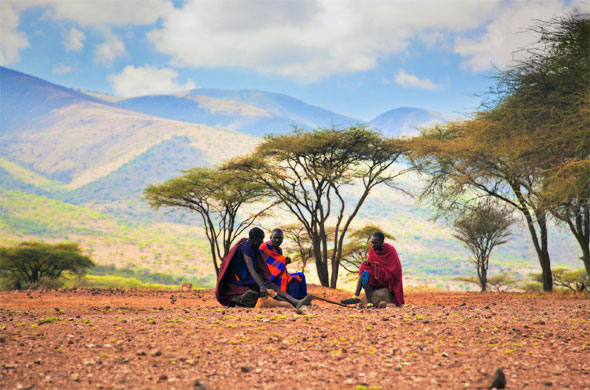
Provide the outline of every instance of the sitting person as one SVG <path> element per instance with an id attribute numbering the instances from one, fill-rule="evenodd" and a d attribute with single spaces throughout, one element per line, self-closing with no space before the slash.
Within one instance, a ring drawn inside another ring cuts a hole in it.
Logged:
<path id="1" fill-rule="evenodd" d="M 270 281 L 280 287 L 281 291 L 285 292 L 296 299 L 303 299 L 307 294 L 307 287 L 304 273 L 300 272 L 288 274 L 286 267 L 291 261 L 290 257 L 283 256 L 283 252 L 280 246 L 283 241 L 283 231 L 277 228 L 272 231 L 270 240 L 260 246 L 260 250 L 262 257 L 266 262 L 271 274 Z"/>
<path id="2" fill-rule="evenodd" d="M 272 289 L 284 300 L 288 302 L 293 306 L 299 308 L 310 303 L 314 296 L 309 295 L 299 300 L 295 299 L 270 282 L 270 272 L 258 249 L 264 240 L 264 232 L 260 229 L 255 227 L 249 231 L 249 239 L 242 238 L 239 242 L 232 247 L 229 254 L 222 260 L 215 292 L 217 300 L 224 306 L 232 306 L 254 307 L 259 297 L 263 298 L 269 295 L 268 288 Z"/>
<path id="3" fill-rule="evenodd" d="M 393 296 L 393 303 L 398 306 L 405 304 L 403 292 L 402 269 L 398 255 L 394 247 L 388 243 L 384 243 L 384 235 L 380 232 L 375 232 L 371 238 L 371 247 L 369 250 L 368 259 L 361 264 L 355 293 L 352 298 L 342 300 L 341 303 L 346 304 L 351 304 L 360 303 L 359 295 L 363 287 L 367 300 L 367 307 L 373 307 L 372 294 L 374 290 L 387 287 Z"/>

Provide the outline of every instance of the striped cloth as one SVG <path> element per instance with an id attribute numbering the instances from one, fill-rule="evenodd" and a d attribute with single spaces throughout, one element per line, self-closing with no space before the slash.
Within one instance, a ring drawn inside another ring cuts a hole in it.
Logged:
<path id="1" fill-rule="evenodd" d="M 282 255 L 282 250 L 273 246 L 271 241 L 262 244 L 259 248 L 263 258 L 266 262 L 271 274 L 270 280 L 281 288 L 282 291 L 286 292 L 290 282 L 294 279 L 301 283 L 303 279 L 298 275 L 290 275 L 286 269 L 286 257 Z"/>

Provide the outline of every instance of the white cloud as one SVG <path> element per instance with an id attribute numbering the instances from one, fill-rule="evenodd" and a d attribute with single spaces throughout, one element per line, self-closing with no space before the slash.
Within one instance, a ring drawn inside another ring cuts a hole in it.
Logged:
<path id="1" fill-rule="evenodd" d="M 5 1 L 0 1 L 0 65 L 6 65 L 10 63 L 18 62 L 20 58 L 19 51 L 29 46 L 26 35 L 18 30 L 19 22 L 19 17 L 18 10 L 14 8 L 11 4 Z"/>
<path id="2" fill-rule="evenodd" d="M 487 15 L 500 4 L 500 0 L 489 0 L 482 2 L 469 0 L 421 1 L 419 6 L 412 0 L 375 0 L 370 3 L 352 0 L 328 0 L 289 2 L 243 2 L 232 0 L 189 0 L 179 9 L 175 9 L 164 17 L 161 26 L 148 34 L 148 38 L 158 51 L 170 55 L 174 65 L 201 67 L 240 67 L 253 69 L 263 73 L 276 74 L 309 82 L 336 74 L 368 70 L 376 66 L 380 58 L 387 57 L 405 50 L 411 38 L 418 38 L 422 32 L 427 31 L 432 35 L 428 38 L 436 37 L 436 32 L 459 32 L 475 28 L 484 23 Z"/>
<path id="3" fill-rule="evenodd" d="M 67 51 L 80 51 L 84 46 L 85 34 L 80 31 L 74 27 L 72 27 L 69 32 L 66 39 L 65 45 Z"/>
<path id="4" fill-rule="evenodd" d="M 454 51 L 465 57 L 462 67 L 475 72 L 491 69 L 492 65 L 501 68 L 511 65 L 525 54 L 518 50 L 537 41 L 538 35 L 527 30 L 536 24 L 538 20 L 548 20 L 554 17 L 562 15 L 573 9 L 576 4 L 565 5 L 557 0 L 517 0 L 506 4 L 495 12 L 493 19 L 487 26 L 484 34 L 474 39 L 458 37 L 455 42 Z"/>
<path id="5" fill-rule="evenodd" d="M 106 41 L 96 47 L 94 55 L 94 61 L 99 64 L 107 66 L 111 66 L 116 58 L 122 56 L 126 54 L 126 48 L 124 42 L 119 38 L 110 32 L 107 32 L 105 35 Z"/>
<path id="6" fill-rule="evenodd" d="M 395 77 L 395 82 L 405 88 L 415 88 L 429 90 L 434 90 L 442 88 L 442 84 L 440 85 L 427 78 L 421 79 L 415 75 L 407 73 L 404 69 L 400 69 L 397 73 Z"/>
<path id="7" fill-rule="evenodd" d="M 73 67 L 62 64 L 58 64 L 52 68 L 52 73 L 61 75 L 71 73 L 74 69 Z"/>
<path id="8" fill-rule="evenodd" d="M 149 65 L 141 67 L 126 66 L 120 74 L 115 74 L 108 76 L 116 95 L 127 97 L 162 94 L 167 94 L 196 88 L 194 81 L 189 78 L 184 85 L 180 84 L 177 80 L 178 74 L 176 71 L 169 69 L 159 69 Z"/>
<path id="9" fill-rule="evenodd" d="M 173 9 L 171 2 L 167 0 L 73 0 L 9 0 L 21 9 L 35 7 L 48 8 L 48 16 L 55 19 L 72 21 L 83 26 L 93 26 L 97 27 L 106 26 L 147 25 L 155 23 L 158 19 Z"/>

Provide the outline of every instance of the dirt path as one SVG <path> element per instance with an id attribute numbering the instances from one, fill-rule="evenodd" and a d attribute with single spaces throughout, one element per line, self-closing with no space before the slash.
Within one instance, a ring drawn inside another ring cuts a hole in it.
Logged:
<path id="1" fill-rule="evenodd" d="M 409 293 L 406 307 L 368 310 L 342 308 L 317 301 L 300 316 L 290 309 L 259 309 L 222 308 L 214 299 L 212 290 L 185 292 L 133 292 L 101 291 L 0 293 L 0 389 L 51 389 L 88 388 L 119 389 L 152 388 L 181 389 L 437 389 L 487 389 L 490 374 L 503 366 L 509 389 L 590 389 L 590 301 L 581 297 L 562 297 L 554 295 L 453 293 Z M 347 297 L 348 293 L 311 286 L 310 292 L 335 300 Z"/>

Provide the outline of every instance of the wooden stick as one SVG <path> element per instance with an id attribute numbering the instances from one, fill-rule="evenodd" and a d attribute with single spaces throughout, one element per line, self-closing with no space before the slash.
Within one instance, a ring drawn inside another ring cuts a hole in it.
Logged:
<path id="1" fill-rule="evenodd" d="M 350 306 L 345 305 L 341 303 L 329 300 L 325 298 L 320 297 L 316 295 L 314 295 L 314 299 L 316 299 L 333 304 L 340 306 L 349 308 Z"/>

